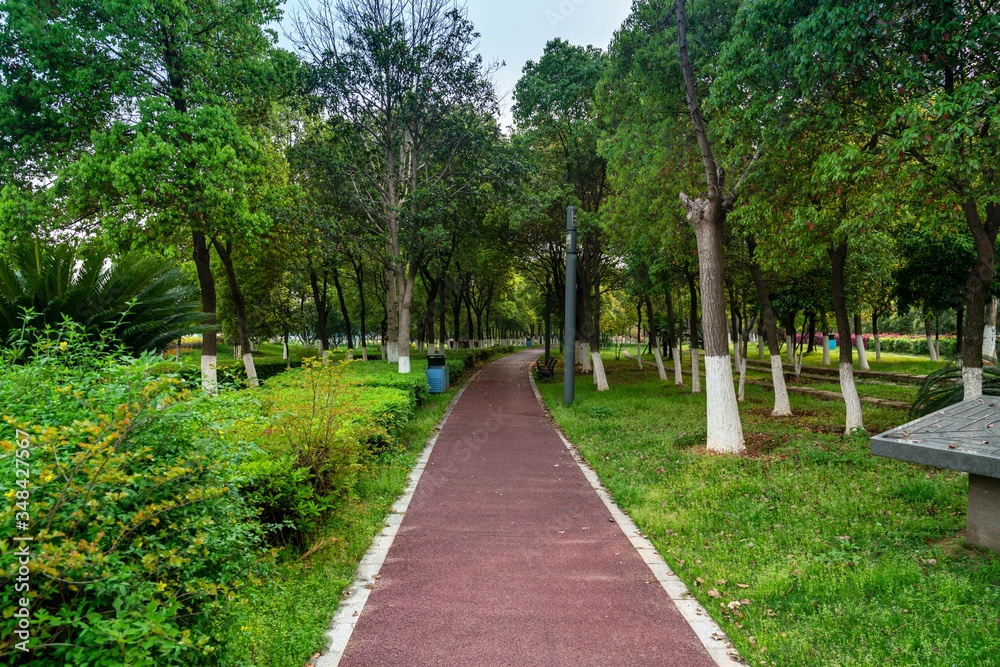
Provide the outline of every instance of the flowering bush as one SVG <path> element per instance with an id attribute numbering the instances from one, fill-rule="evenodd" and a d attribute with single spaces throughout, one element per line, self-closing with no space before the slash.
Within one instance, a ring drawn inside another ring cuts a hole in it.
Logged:
<path id="1" fill-rule="evenodd" d="M 0 657 L 6 665 L 72 664 L 79 667 L 211 664 L 219 656 L 221 629 L 242 586 L 268 571 L 260 528 L 237 491 L 241 446 L 218 439 L 219 415 L 240 407 L 229 398 L 196 397 L 175 378 L 146 375 L 155 359 L 107 355 L 109 341 L 91 344 L 80 326 L 67 323 L 33 345 L 26 364 L 13 363 L 11 351 L 0 352 L 0 404 L 5 414 L 0 425 L 0 473 L 6 500 L 0 508 L 0 551 L 11 553 L 15 537 L 32 537 L 27 591 L 17 592 L 13 583 L 19 567 L 16 558 L 0 561 Z M 16 649 L 18 620 L 12 615 L 23 595 L 29 601 L 30 653 Z M 15 452 L 19 449 L 17 430 L 28 434 L 27 483 L 15 486 Z"/>

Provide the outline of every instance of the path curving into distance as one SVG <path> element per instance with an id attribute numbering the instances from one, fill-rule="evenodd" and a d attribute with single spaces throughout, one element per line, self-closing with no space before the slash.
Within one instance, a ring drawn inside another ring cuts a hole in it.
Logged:
<path id="1" fill-rule="evenodd" d="M 529 368 L 540 352 L 536 348 L 496 361 L 479 374 L 460 396 L 437 439 L 415 491 L 365 603 L 338 665 L 342 667 L 391 667 L 415 665 L 482 666 L 592 666 L 665 665 L 693 667 L 733 664 L 718 646 L 710 654 L 698 636 L 709 634 L 714 625 L 703 615 L 692 626 L 681 612 L 687 594 L 681 583 L 659 581 L 593 487 L 540 406 L 529 379 Z M 684 613 L 693 620 L 696 603 Z"/>

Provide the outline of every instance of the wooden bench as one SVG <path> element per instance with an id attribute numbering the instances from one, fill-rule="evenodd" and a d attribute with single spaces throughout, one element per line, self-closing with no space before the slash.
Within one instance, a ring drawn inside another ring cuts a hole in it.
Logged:
<path id="1" fill-rule="evenodd" d="M 540 358 L 536 361 L 535 368 L 539 379 L 544 381 L 554 378 L 555 374 L 555 366 L 557 362 L 554 357 L 551 357 L 547 360 Z"/>
<path id="2" fill-rule="evenodd" d="M 875 455 L 969 473 L 968 509 L 966 538 L 969 544 L 988 548 L 1000 554 L 1000 398 L 986 396 L 956 404 L 871 438 L 870 451 Z"/>

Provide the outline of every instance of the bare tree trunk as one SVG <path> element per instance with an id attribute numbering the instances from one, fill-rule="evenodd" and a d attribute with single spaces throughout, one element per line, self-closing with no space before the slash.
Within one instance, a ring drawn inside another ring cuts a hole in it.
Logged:
<path id="1" fill-rule="evenodd" d="M 880 363 L 882 361 L 881 356 L 880 341 L 878 327 L 878 311 L 873 309 L 872 315 L 873 335 L 873 341 L 876 357 L 876 363 Z"/>
<path id="2" fill-rule="evenodd" d="M 668 316 L 668 328 L 669 344 L 674 364 L 674 368 L 675 386 L 683 386 L 682 362 L 679 341 L 680 336 L 677 330 L 677 324 L 675 316 L 670 285 L 668 283 L 665 293 L 666 304 Z"/>
<path id="3" fill-rule="evenodd" d="M 661 381 L 667 381 L 668 379 L 663 363 L 660 347 L 660 338 L 659 333 L 656 329 L 651 297 L 647 293 L 646 298 L 647 319 L 650 323 L 650 344 L 652 348 L 653 355 L 656 362 L 659 377 Z"/>
<path id="4" fill-rule="evenodd" d="M 982 387 L 983 383 L 982 336 L 984 329 L 984 311 L 989 289 L 995 274 L 995 263 L 994 250 L 1000 225 L 1000 204 L 990 203 L 985 206 L 985 220 L 981 218 L 975 200 L 970 197 L 963 206 L 967 224 L 972 234 L 977 256 L 976 262 L 971 271 L 967 282 L 966 299 L 967 322 L 962 354 L 963 370 L 964 398 L 968 400 L 982 396 Z"/>
<path id="5" fill-rule="evenodd" d="M 246 317 L 245 301 L 237 281 L 231 254 L 232 248 L 231 242 L 222 243 L 212 237 L 212 242 L 223 265 L 229 287 L 233 298 L 234 312 L 237 322 L 238 340 L 248 381 L 252 387 L 259 385 L 252 355 L 252 349 L 249 338 L 249 329 Z"/>
<path id="6" fill-rule="evenodd" d="M 353 352 L 354 347 L 353 338 L 353 332 L 350 320 L 349 312 L 347 308 L 342 288 L 339 281 L 339 269 L 334 268 L 333 275 L 335 290 L 337 294 L 344 324 L 348 350 Z"/>
<path id="7" fill-rule="evenodd" d="M 689 352 L 691 359 L 692 385 L 692 393 L 701 393 L 699 361 L 699 351 L 697 317 L 697 293 L 694 280 L 694 274 L 688 274 L 689 289 L 691 294 L 689 320 L 690 335 L 689 348 Z"/>
<path id="8" fill-rule="evenodd" d="M 326 326 L 330 309 L 328 295 L 328 275 L 324 270 L 322 286 L 320 289 L 317 271 L 310 267 L 309 271 L 310 283 L 317 312 L 317 347 L 323 361 L 328 358 L 329 340 Z"/>
<path id="9" fill-rule="evenodd" d="M 747 240 L 749 258 L 750 272 L 756 288 L 763 315 L 764 330 L 767 337 L 769 351 L 774 392 L 774 408 L 772 412 L 773 416 L 792 416 L 784 374 L 777 334 L 777 328 L 774 313 L 767 289 L 758 263 L 755 257 L 757 245 L 753 235 L 748 235 Z"/>
<path id="10" fill-rule="evenodd" d="M 386 268 L 386 310 L 387 324 L 385 350 L 386 348 L 386 358 L 389 363 L 399 363 L 399 326 L 400 322 L 399 301 L 397 291 L 396 271 L 394 267 Z"/>
<path id="11" fill-rule="evenodd" d="M 213 328 L 204 334 L 201 353 L 201 367 L 202 387 L 204 391 L 213 394 L 217 392 L 217 332 L 215 328 L 217 323 L 217 300 L 215 284 L 211 271 L 209 248 L 204 234 L 200 232 L 193 232 L 193 257 L 197 272 L 200 287 L 202 303 L 202 312 L 207 314 L 205 324 Z"/>
<path id="12" fill-rule="evenodd" d="M 924 308 L 924 313 L 925 335 L 929 352 L 930 359 L 933 363 L 939 361 L 939 356 L 937 348 L 934 338 L 932 335 L 928 309 Z"/>
<path id="13" fill-rule="evenodd" d="M 399 304 L 398 351 L 398 371 L 402 374 L 407 374 L 411 372 L 410 355 L 410 331 L 412 308 L 417 270 L 415 264 L 407 267 L 401 265 L 397 267 L 398 293 L 400 295 Z"/>
<path id="14" fill-rule="evenodd" d="M 846 433 L 850 434 L 856 429 L 864 429 L 860 399 L 857 392 L 853 372 L 852 347 L 850 343 L 851 331 L 850 321 L 847 309 L 845 292 L 846 272 L 846 262 L 848 251 L 847 240 L 842 240 L 836 245 L 832 245 L 828 250 L 832 266 L 832 297 L 840 341 L 839 349 L 840 353 L 839 365 L 841 390 L 846 407 Z"/>
<path id="15" fill-rule="evenodd" d="M 856 312 L 854 316 L 855 340 L 855 345 L 857 349 L 859 358 L 859 366 L 861 370 L 870 370 L 863 338 L 862 325 L 862 319 L 860 313 Z"/>
<path id="16" fill-rule="evenodd" d="M 998 300 L 994 296 L 987 307 L 986 322 L 984 329 L 983 356 L 992 360 L 996 360 L 997 356 L 996 348 Z"/>

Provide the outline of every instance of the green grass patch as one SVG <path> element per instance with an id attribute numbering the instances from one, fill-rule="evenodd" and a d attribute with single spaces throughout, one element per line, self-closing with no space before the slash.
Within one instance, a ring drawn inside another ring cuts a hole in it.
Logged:
<path id="1" fill-rule="evenodd" d="M 597 393 L 590 377 L 578 377 L 574 405 L 563 407 L 561 381 L 538 385 L 557 422 L 593 466 L 617 502 L 629 514 L 731 638 L 748 663 L 786 666 L 993 665 L 1000 652 L 1000 558 L 964 543 L 967 475 L 870 456 L 866 438 L 844 437 L 844 406 L 792 394 L 793 418 L 772 418 L 773 395 L 766 388 L 747 386 L 747 399 L 740 407 L 749 452 L 739 456 L 712 455 L 705 450 L 705 396 L 683 388 L 658 380 L 654 363 L 639 371 L 634 360 L 617 361 L 604 355 L 611 391 Z M 864 406 L 865 423 L 870 432 L 881 432 L 906 421 L 906 412 Z"/>

